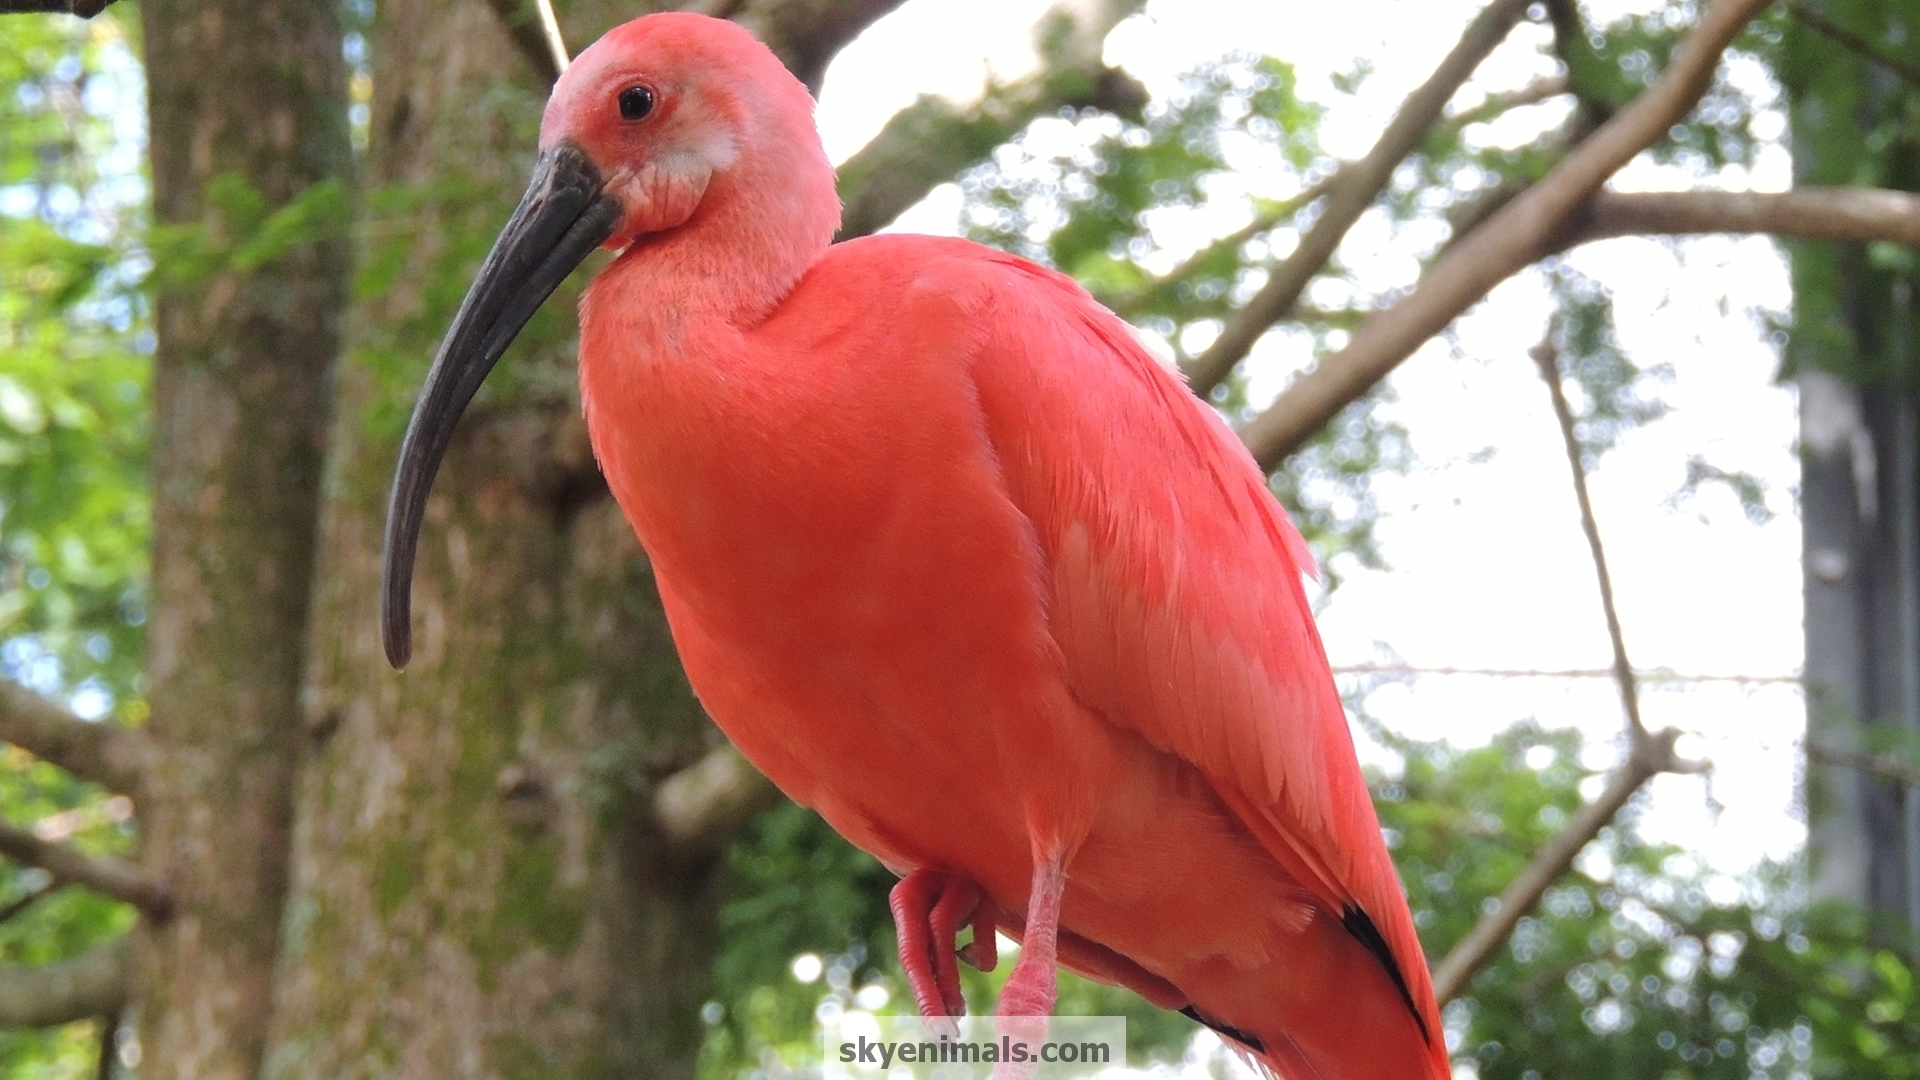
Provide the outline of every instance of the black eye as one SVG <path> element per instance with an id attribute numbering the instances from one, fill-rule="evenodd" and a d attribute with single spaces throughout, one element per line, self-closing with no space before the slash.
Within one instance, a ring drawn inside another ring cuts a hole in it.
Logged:
<path id="1" fill-rule="evenodd" d="M 655 104 L 655 98 L 653 92 L 645 86 L 634 86 L 624 89 L 618 96 L 618 102 L 621 114 L 625 120 L 634 121 L 642 119 L 651 112 Z"/>

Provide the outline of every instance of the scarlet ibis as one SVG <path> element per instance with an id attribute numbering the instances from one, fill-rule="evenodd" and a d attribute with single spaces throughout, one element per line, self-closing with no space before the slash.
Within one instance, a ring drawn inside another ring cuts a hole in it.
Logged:
<path id="1" fill-rule="evenodd" d="M 888 234 L 831 246 L 840 207 L 805 89 L 744 29 L 699 15 L 655 14 L 616 28 L 569 67 L 546 106 L 533 181 L 462 303 L 431 370 L 402 448 L 390 506 L 383 599 L 386 652 L 397 668 L 408 659 L 410 577 L 427 493 L 461 411 L 530 314 L 595 246 L 620 251 L 581 301 L 581 397 L 600 467 L 648 553 L 691 686 L 727 735 L 783 790 L 904 878 L 892 896 L 905 970 L 924 1014 L 959 1013 L 955 931 L 974 928 L 964 959 L 990 967 L 996 927 L 1024 942 L 999 1012 L 1044 1017 L 1055 1003 L 1055 963 L 1189 1014 L 1287 1078 L 1441 1078 L 1450 1074 L 1429 974 L 1370 801 L 1300 578 L 1312 558 L 1234 434 L 1071 279 L 963 240 Z"/>

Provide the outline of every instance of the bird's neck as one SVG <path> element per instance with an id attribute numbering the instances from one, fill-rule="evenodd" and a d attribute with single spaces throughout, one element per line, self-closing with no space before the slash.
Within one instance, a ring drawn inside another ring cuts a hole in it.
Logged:
<path id="1" fill-rule="evenodd" d="M 765 320 L 827 248 L 839 223 L 839 204 L 831 169 L 816 144 L 795 150 L 794 160 L 763 160 L 754 171 L 717 175 L 693 216 L 678 228 L 638 239 L 589 287 L 582 306 L 583 322 L 617 322 L 641 331 L 643 336 L 669 335 L 693 322 L 718 320 L 745 330 Z"/>

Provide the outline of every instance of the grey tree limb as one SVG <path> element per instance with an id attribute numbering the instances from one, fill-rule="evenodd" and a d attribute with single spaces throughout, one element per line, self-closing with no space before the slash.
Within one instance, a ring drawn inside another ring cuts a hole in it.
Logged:
<path id="1" fill-rule="evenodd" d="M 131 863 L 110 856 L 89 856 L 68 845 L 42 840 L 29 831 L 0 821 L 0 854 L 19 862 L 46 870 L 56 881 L 81 886 L 101 894 L 133 905 L 146 915 L 157 918 L 166 918 L 172 907 L 171 897 L 164 886 L 148 877 Z"/>
<path id="2" fill-rule="evenodd" d="M 122 937 L 94 948 L 70 960 L 41 966 L 0 966 L 0 1028 L 38 1028 L 56 1026 L 84 1019 L 115 1016 L 124 1009 L 128 998 L 128 983 L 131 976 L 131 949 L 129 939 Z"/>
<path id="3" fill-rule="evenodd" d="M 1575 227 L 1565 246 L 1625 235 L 1652 234 L 1764 233 L 1783 237 L 1863 243 L 1881 241 L 1920 247 L 1920 194 L 1895 190 L 1842 187 L 1808 187 L 1777 193 L 1699 191 L 1648 193 L 1600 192 L 1575 218 Z"/>
<path id="4" fill-rule="evenodd" d="M 136 792 L 149 754 L 149 741 L 144 732 L 110 723 L 83 720 L 61 705 L 9 680 L 0 679 L 0 741 L 10 742 L 80 778 L 122 793 Z"/>
<path id="5" fill-rule="evenodd" d="M 662 833 L 675 851 L 683 855 L 713 854 L 723 850 L 754 815 L 780 801 L 781 793 L 730 744 L 715 748 L 699 761 L 666 778 L 656 789 L 652 807 Z"/>
<path id="6" fill-rule="evenodd" d="M 1606 179 L 1685 116 L 1708 87 L 1722 51 L 1768 0 L 1714 0 L 1676 51 L 1670 65 L 1652 86 L 1583 141 L 1552 171 L 1435 262 L 1408 296 L 1364 324 L 1346 347 L 1301 376 L 1265 411 L 1244 427 L 1241 434 L 1262 466 L 1270 471 L 1343 408 L 1373 386 L 1416 349 L 1501 282 L 1551 249 L 1558 233 Z"/>
<path id="7" fill-rule="evenodd" d="M 1226 377 L 1266 330 L 1286 315 L 1313 277 L 1324 267 L 1355 222 L 1384 190 L 1397 166 L 1420 146 L 1430 129 L 1441 120 L 1445 106 L 1485 58 L 1525 15 L 1529 0 L 1494 0 L 1471 24 L 1427 81 L 1407 97 L 1379 140 L 1363 158 L 1342 167 L 1330 183 L 1325 206 L 1292 253 L 1273 268 L 1267 282 L 1227 324 L 1212 344 L 1194 361 L 1188 374 L 1194 392 L 1203 398 Z"/>

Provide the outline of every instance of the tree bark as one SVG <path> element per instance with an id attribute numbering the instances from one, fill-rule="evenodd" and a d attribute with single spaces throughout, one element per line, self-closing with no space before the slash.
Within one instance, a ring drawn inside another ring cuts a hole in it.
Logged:
<path id="1" fill-rule="evenodd" d="M 417 653 L 404 675 L 388 670 L 379 642 L 376 606 L 386 495 L 405 414 L 454 302 L 527 181 L 545 84 L 484 0 L 387 0 L 373 30 L 366 264 L 384 282 L 356 307 L 333 436 L 307 701 L 313 753 L 299 775 L 299 810 L 269 1077 L 691 1076 L 701 1040 L 723 848 L 684 856 L 671 852 L 652 811 L 654 784 L 705 755 L 719 739 L 684 683 L 638 542 L 592 471 L 575 393 L 573 294 L 564 289 L 510 353 L 459 431 L 431 498 L 414 587 Z M 597 16 L 599 30 L 632 12 L 570 6 L 568 34 Z"/>
<path id="2" fill-rule="evenodd" d="M 143 1080 L 240 1080 L 255 1076 L 267 1033 L 292 810 L 290 787 L 299 739 L 299 694 L 330 375 L 346 288 L 347 246 L 320 239 L 257 267 L 228 266 L 190 285 L 176 281 L 158 295 L 154 441 L 154 536 L 149 664 L 154 750 L 138 795 L 143 858 L 149 874 L 167 884 L 176 903 L 171 919 L 146 924 L 137 947 Z M 345 78 L 337 5 L 286 0 L 148 0 L 141 5 L 147 60 L 154 217 L 161 224 L 203 229 L 215 238 L 237 238 L 249 222 L 225 211 L 251 202 L 270 211 L 349 168 Z"/>

